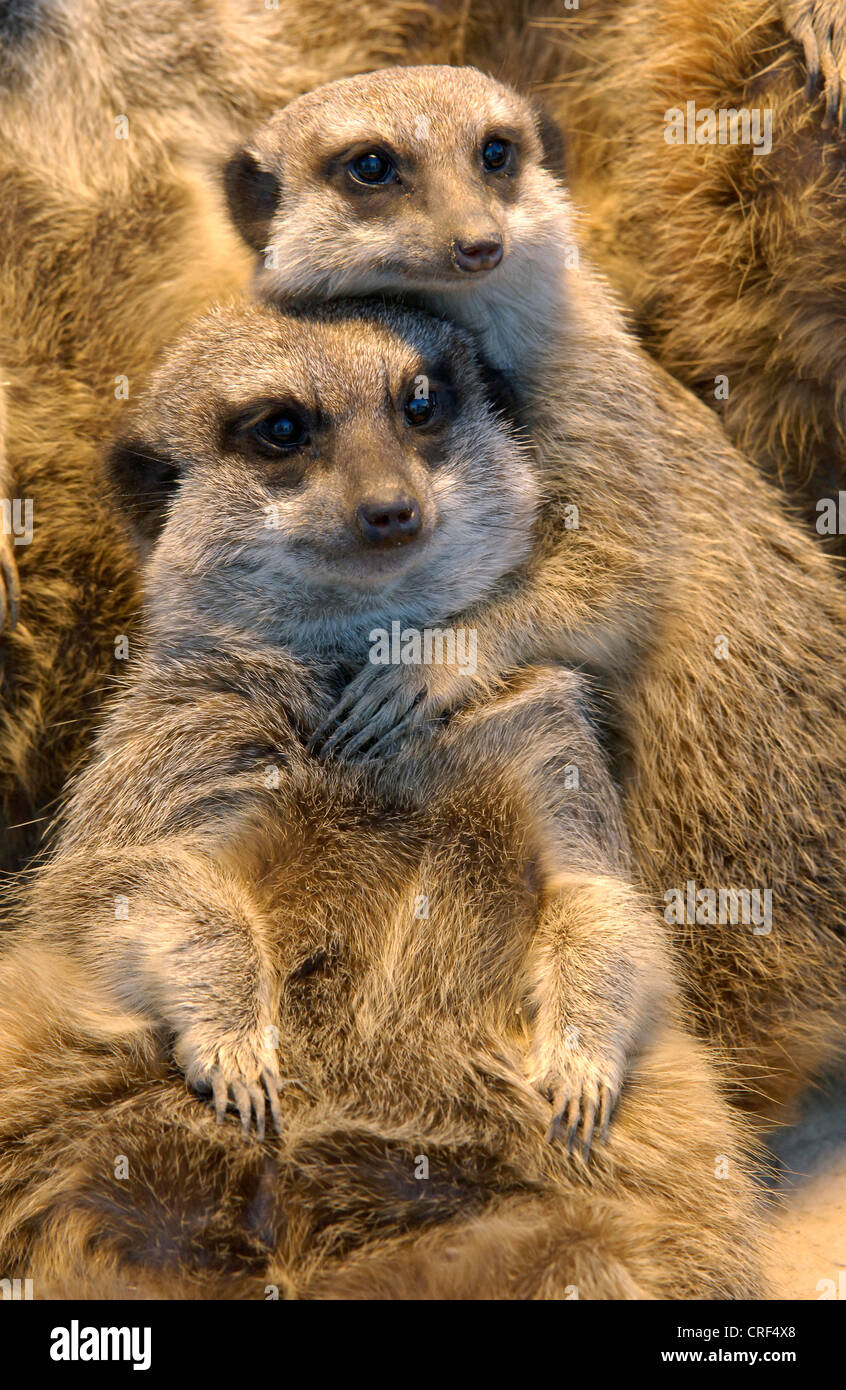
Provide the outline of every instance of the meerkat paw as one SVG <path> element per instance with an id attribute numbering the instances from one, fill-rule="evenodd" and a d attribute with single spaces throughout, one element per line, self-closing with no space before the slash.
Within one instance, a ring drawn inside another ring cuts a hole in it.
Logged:
<path id="1" fill-rule="evenodd" d="M 547 1135 L 547 1142 L 563 1141 L 569 1152 L 580 1153 L 586 1163 L 589 1159 L 592 1145 L 605 1143 L 613 1113 L 622 1087 L 623 1066 L 599 1062 L 562 1047 L 555 1047 L 530 1063 L 529 1080 L 535 1088 L 552 1106 L 552 1115 Z"/>
<path id="2" fill-rule="evenodd" d="M 279 1074 L 268 1067 L 263 1068 L 258 1078 L 251 1077 L 248 1073 L 230 1074 L 224 1067 L 213 1067 L 210 1072 L 208 1079 L 218 1124 L 222 1124 L 227 1110 L 232 1107 L 238 1111 L 244 1135 L 250 1133 L 253 1113 L 255 1117 L 256 1134 L 260 1141 L 264 1139 L 266 1113 L 265 1092 L 270 1109 L 274 1128 L 277 1134 L 282 1135 L 282 1125 L 279 1093 L 285 1083 Z"/>
<path id="3" fill-rule="evenodd" d="M 16 626 L 18 618 L 20 599 L 20 590 L 17 564 L 11 539 L 4 534 L 0 536 L 0 635 L 6 629 L 12 631 Z"/>
<path id="4" fill-rule="evenodd" d="M 310 750 L 321 758 L 337 757 L 371 762 L 395 754 L 408 739 L 422 733 L 448 710 L 456 695 L 456 682 L 445 679 L 439 680 L 436 688 L 431 666 L 386 666 L 369 663 L 348 685 L 340 701 L 310 740 Z"/>
<path id="5" fill-rule="evenodd" d="M 808 74 L 806 91 L 809 97 L 815 95 L 822 81 L 826 98 L 826 109 L 823 124 L 825 129 L 837 124 L 842 132 L 846 133 L 846 0 L 782 0 L 782 12 L 785 26 L 793 38 L 803 46 Z"/>
<path id="6" fill-rule="evenodd" d="M 218 1047 L 202 1057 L 186 1043 L 177 1048 L 177 1059 L 182 1066 L 189 1086 L 197 1092 L 211 1097 L 218 1123 L 222 1125 L 227 1110 L 234 1109 L 239 1113 L 243 1133 L 249 1135 L 254 1117 L 257 1137 L 261 1140 L 265 1137 L 266 1112 L 268 1104 L 276 1134 L 282 1134 L 280 1091 L 288 1082 L 280 1076 L 275 1049 L 268 1040 L 272 1030 L 267 1029 L 256 1038 Z"/>

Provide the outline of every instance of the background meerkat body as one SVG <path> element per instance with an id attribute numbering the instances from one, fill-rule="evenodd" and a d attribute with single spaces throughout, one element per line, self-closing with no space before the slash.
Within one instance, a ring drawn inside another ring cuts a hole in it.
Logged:
<path id="1" fill-rule="evenodd" d="M 580 1298 L 734 1298 L 766 1296 L 759 1273 L 760 1207 L 748 1169 L 747 1140 L 722 1098 L 701 1048 L 684 1033 L 668 1027 L 636 1062 L 606 1145 L 592 1157 L 590 1175 L 578 1165 L 558 1166 L 532 1104 L 513 1104 L 514 1139 L 521 1135 L 521 1152 L 505 1162 L 484 1114 L 491 1089 L 479 1087 L 469 1145 L 451 1126 L 421 1126 L 412 1111 L 401 1117 L 402 1091 L 379 1094 L 392 1119 L 357 1120 L 330 1100 L 284 1092 L 284 1138 L 247 1141 L 234 1122 L 218 1127 L 132 1018 L 111 1014 L 83 1034 L 65 1033 L 68 992 L 83 982 L 52 974 L 22 978 L 41 1019 L 59 1025 L 52 1037 L 2 998 L 4 1102 L 0 1108 L 0 1249 L 5 1273 L 33 1278 L 36 1298 L 263 1298 L 275 1283 L 282 1298 L 563 1298 L 577 1290 Z M 21 1061 L 19 1040 L 31 1048 Z"/>
<path id="2" fill-rule="evenodd" d="M 138 604 L 137 562 L 120 513 L 111 502 L 102 463 L 103 443 L 118 426 L 165 344 L 222 284 L 237 287 L 247 268 L 234 240 L 214 224 L 203 189 L 166 164 L 105 191 L 68 198 L 40 178 L 5 164 L 0 222 L 7 251 L 0 280 L 0 354 L 8 386 L 7 457 L 10 495 L 33 506 L 31 543 L 15 547 L 22 591 L 18 627 L 0 633 L 0 839 L 3 868 L 17 867 L 36 847 L 67 776 L 84 755 L 104 692 L 122 668 L 117 644 L 122 636 L 132 641 Z"/>
<path id="3" fill-rule="evenodd" d="M 315 91 L 283 111 L 252 138 L 257 168 L 277 179 L 279 203 L 265 228 L 277 251 L 276 265 L 261 268 L 258 285 L 276 296 L 354 292 L 408 293 L 477 333 L 488 360 L 513 378 L 542 461 L 546 499 L 529 576 L 504 599 L 475 614 L 481 673 L 549 659 L 583 664 L 610 695 L 622 744 L 625 811 L 638 867 L 657 905 L 684 887 L 772 892 L 772 931 L 684 920 L 677 928 L 680 956 L 701 1029 L 730 1050 L 747 1082 L 744 1103 L 763 1107 L 789 1099 L 817 1066 L 842 1051 L 846 973 L 846 839 L 843 694 L 846 683 L 846 606 L 833 563 L 788 515 L 779 494 L 726 439 L 717 420 L 637 348 L 607 290 L 585 259 L 568 197 L 543 168 L 534 116 L 516 95 L 469 69 L 391 69 Z M 348 732 L 383 736 L 391 720 L 431 718 L 461 699 L 464 687 L 450 673 L 393 671 L 360 692 L 359 714 L 345 716 Z M 336 117 L 342 146 L 393 150 L 402 168 L 403 187 L 358 222 L 359 189 L 346 201 L 340 173 L 319 184 L 313 163 L 335 170 L 344 159 L 331 142 Z M 505 245 L 503 263 L 478 285 L 461 284 L 449 248 L 468 216 L 495 222 Z M 485 181 L 474 152 L 502 126 L 520 143 L 520 174 L 501 199 Z M 426 138 L 414 139 L 415 112 L 427 112 Z M 309 257 L 299 254 L 303 222 L 312 228 Z M 344 258 L 341 209 L 352 222 Z"/>
<path id="4" fill-rule="evenodd" d="M 822 129 L 823 100 L 808 102 L 802 47 L 787 34 L 782 5 L 761 0 L 736 0 L 718 7 L 675 0 L 584 0 L 571 11 L 553 0 L 481 0 L 468 8 L 464 60 L 538 94 L 564 131 L 568 181 L 576 201 L 586 212 L 585 233 L 593 257 L 616 287 L 647 350 L 718 413 L 732 441 L 785 489 L 823 544 L 843 554 L 844 535 L 819 535 L 817 502 L 846 488 L 846 428 L 843 415 L 844 357 L 842 325 L 846 304 L 846 238 L 842 209 L 846 188 L 846 141 L 838 128 Z M 757 156 L 749 143 L 666 143 L 667 112 L 692 102 L 698 111 L 749 110 L 772 113 L 772 151 Z M 846 5 L 828 6 L 839 18 L 834 42 L 842 46 Z"/>

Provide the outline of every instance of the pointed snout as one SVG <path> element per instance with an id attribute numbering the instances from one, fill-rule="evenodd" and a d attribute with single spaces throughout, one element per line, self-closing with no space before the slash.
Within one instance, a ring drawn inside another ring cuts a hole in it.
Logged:
<path id="1" fill-rule="evenodd" d="M 425 472 L 415 460 L 414 454 L 396 438 L 397 425 L 381 408 L 375 416 L 339 423 L 336 442 L 338 473 L 342 481 L 345 520 L 357 549 L 370 555 L 375 562 L 377 555 L 401 548 L 423 539 L 427 529 L 427 498 Z"/>
<path id="2" fill-rule="evenodd" d="M 405 493 L 395 493 L 389 496 L 381 495 L 363 500 L 356 509 L 356 524 L 361 537 L 367 547 L 380 548 L 400 546 L 414 540 L 421 532 L 421 519 L 419 503 L 415 497 Z"/>
<path id="3" fill-rule="evenodd" d="M 457 268 L 463 271 L 470 272 L 488 271 L 496 267 L 503 258 L 502 240 L 498 233 L 488 232 L 481 236 L 463 236 L 455 239 L 452 246 L 452 258 Z"/>

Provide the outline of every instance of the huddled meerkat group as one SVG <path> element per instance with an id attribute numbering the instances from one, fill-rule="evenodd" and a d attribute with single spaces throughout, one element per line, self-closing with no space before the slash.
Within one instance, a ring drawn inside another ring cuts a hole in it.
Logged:
<path id="1" fill-rule="evenodd" d="M 164 0 L 145 17 L 161 65 L 181 40 L 188 68 L 152 101 L 98 5 L 72 42 L 73 0 L 9 41 L 3 58 L 12 114 L 33 85 L 26 45 L 42 52 L 48 74 L 98 52 L 90 118 L 125 98 L 139 141 L 95 169 L 102 134 L 68 133 L 63 173 L 41 137 L 24 161 L 20 135 L 3 156 L 10 261 L 0 274 L 7 484 L 35 497 L 33 540 L 4 562 L 3 785 L 7 867 L 19 870 L 38 843 L 51 796 L 63 803 L 39 854 L 8 880 L 0 989 L 0 1267 L 35 1279 L 43 1296 L 260 1297 L 269 1283 L 291 1297 L 764 1297 L 759 1157 L 745 1110 L 774 1116 L 842 1046 L 846 976 L 846 595 L 835 563 L 707 410 L 643 351 L 588 256 L 551 121 L 512 87 L 467 66 L 389 66 L 411 20 L 399 7 L 345 46 L 330 24 L 308 67 L 295 44 L 270 74 L 271 11 L 257 20 L 235 3 L 176 27 Z M 459 35 L 434 6 L 410 56 L 452 59 L 491 39 L 472 6 Z M 415 639 L 472 632 L 475 662 L 415 658 Z M 767 919 L 708 918 L 707 899 L 769 894 Z M 408 659 L 373 661 L 373 639 L 393 630 L 410 643 Z M 691 889 L 698 914 L 680 921 L 664 907 Z"/>

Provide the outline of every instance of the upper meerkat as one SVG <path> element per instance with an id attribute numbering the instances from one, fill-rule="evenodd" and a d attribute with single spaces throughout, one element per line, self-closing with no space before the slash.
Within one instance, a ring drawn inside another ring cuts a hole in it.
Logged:
<path id="1" fill-rule="evenodd" d="M 413 298 L 475 330 L 489 359 L 511 376 L 540 455 L 545 498 L 530 565 L 511 593 L 475 614 L 480 657 L 476 680 L 528 662 L 553 659 L 586 664 L 608 693 L 622 743 L 626 814 L 640 870 L 659 904 L 693 882 L 695 891 L 734 887 L 773 893 L 774 925 L 766 935 L 736 921 L 686 920 L 676 924 L 691 991 L 702 1025 L 726 1044 L 754 1086 L 746 1102 L 787 1098 L 813 1067 L 842 1047 L 846 948 L 846 779 L 842 752 L 846 738 L 846 605 L 832 565 L 784 512 L 778 495 L 728 443 L 717 422 L 640 351 L 579 245 L 577 218 L 566 191 L 545 165 L 541 125 L 526 100 L 473 69 L 397 68 L 335 83 L 299 99 L 271 119 L 227 168 L 230 208 L 255 247 L 266 247 L 257 281 L 266 292 L 284 298 L 377 291 Z M 466 698 L 475 681 L 461 672 L 407 669 L 363 672 L 344 696 L 326 740 L 326 749 L 394 748 L 415 728 Z M 769 1019 L 783 1020 L 775 1038 Z"/>

